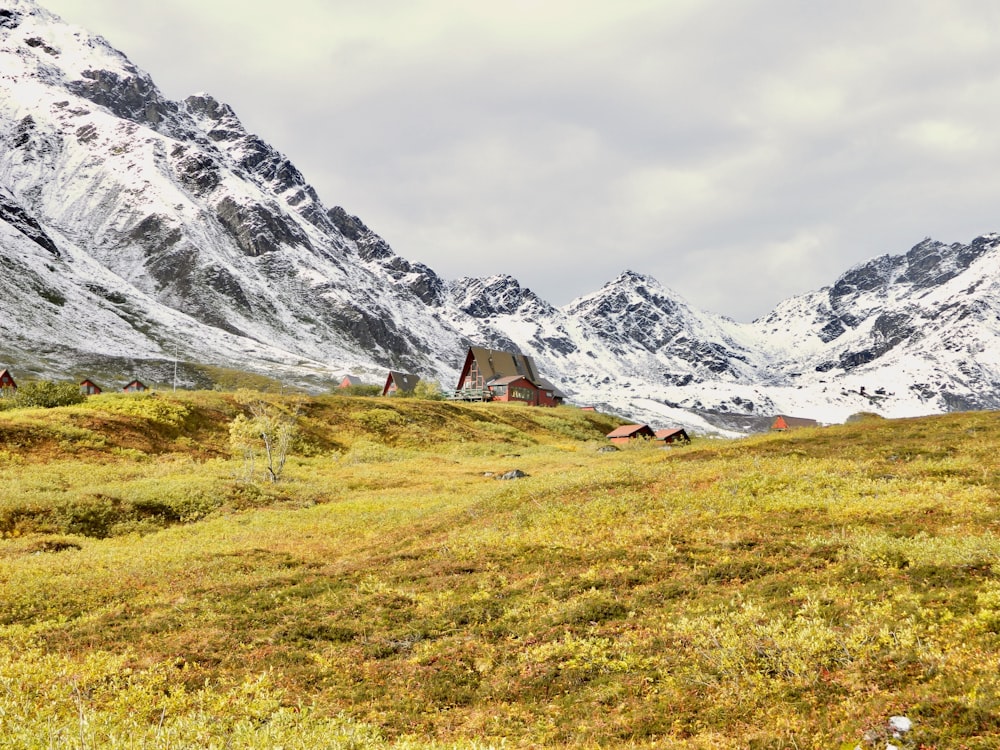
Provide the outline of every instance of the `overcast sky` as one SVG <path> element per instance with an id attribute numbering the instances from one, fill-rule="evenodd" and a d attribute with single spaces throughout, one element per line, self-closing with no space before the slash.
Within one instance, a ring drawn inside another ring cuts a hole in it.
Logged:
<path id="1" fill-rule="evenodd" d="M 66 20 L 100 34 L 153 77 L 168 99 L 204 91 L 231 105 L 246 126 L 291 158 L 328 206 L 341 205 L 386 239 L 400 256 L 427 264 L 447 279 L 508 273 L 556 306 L 598 289 L 626 269 L 651 275 L 696 307 L 749 322 L 788 297 L 830 284 L 851 265 L 885 253 L 901 254 L 928 235 L 950 244 L 1000 229 L 1000 4 L 993 0 L 843 0 L 825 3 L 796 0 L 365 0 L 38 0 Z"/>

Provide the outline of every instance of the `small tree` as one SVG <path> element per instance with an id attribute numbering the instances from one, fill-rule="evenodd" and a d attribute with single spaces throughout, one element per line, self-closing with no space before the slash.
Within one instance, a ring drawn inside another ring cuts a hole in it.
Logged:
<path id="1" fill-rule="evenodd" d="M 439 383 L 435 381 L 420 380 L 413 389 L 413 396 L 417 398 L 429 400 L 442 400 L 443 397 Z"/>
<path id="2" fill-rule="evenodd" d="M 297 430 L 297 417 L 300 405 L 296 404 L 295 409 L 290 412 L 276 404 L 265 401 L 258 394 L 239 392 L 236 400 L 245 407 L 248 413 L 239 415 L 229 424 L 230 445 L 234 453 L 244 459 L 244 481 L 253 481 L 258 457 L 262 460 L 265 475 L 270 482 L 277 482 L 282 474 L 288 453 Z"/>

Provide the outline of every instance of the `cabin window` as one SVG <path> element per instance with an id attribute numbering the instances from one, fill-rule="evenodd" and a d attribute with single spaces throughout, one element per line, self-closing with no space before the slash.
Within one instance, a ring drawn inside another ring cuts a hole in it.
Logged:
<path id="1" fill-rule="evenodd" d="M 525 401 L 533 401 L 533 391 L 529 388 L 515 386 L 510 388 L 511 398 L 513 399 Z"/>

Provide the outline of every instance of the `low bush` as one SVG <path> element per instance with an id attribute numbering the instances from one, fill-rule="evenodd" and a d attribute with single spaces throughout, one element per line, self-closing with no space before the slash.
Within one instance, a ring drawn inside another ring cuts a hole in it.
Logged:
<path id="1" fill-rule="evenodd" d="M 86 397 L 81 391 L 78 385 L 71 383 L 59 383 L 48 381 L 35 381 L 25 383 L 20 386 L 13 397 L 0 399 L 0 408 L 51 408 L 82 403 Z"/>

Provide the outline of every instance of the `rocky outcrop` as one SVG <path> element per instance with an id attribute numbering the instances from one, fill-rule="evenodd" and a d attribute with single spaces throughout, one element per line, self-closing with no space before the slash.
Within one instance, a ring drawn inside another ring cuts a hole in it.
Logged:
<path id="1" fill-rule="evenodd" d="M 8 190 L 0 188 L 0 221 L 6 222 L 22 234 L 49 252 L 56 258 L 60 257 L 60 252 L 54 241 L 49 237 L 36 219 L 22 206 L 15 200 Z"/>

